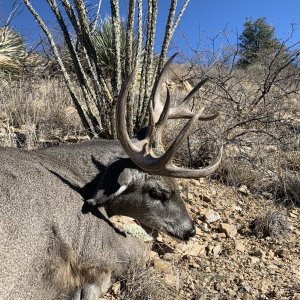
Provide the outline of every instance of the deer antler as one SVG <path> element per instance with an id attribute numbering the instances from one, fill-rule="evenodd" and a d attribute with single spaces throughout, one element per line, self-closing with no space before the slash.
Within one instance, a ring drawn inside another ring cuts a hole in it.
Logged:
<path id="1" fill-rule="evenodd" d="M 116 107 L 117 131 L 120 142 L 127 154 L 138 167 L 147 172 L 170 177 L 195 178 L 203 177 L 209 175 L 215 171 L 221 162 L 222 154 L 222 146 L 217 157 L 214 162 L 210 165 L 201 169 L 188 169 L 175 166 L 172 161 L 176 152 L 185 138 L 190 132 L 192 128 L 198 120 L 206 121 L 216 118 L 218 114 L 204 117 L 202 115 L 204 108 L 201 109 L 195 114 L 186 107 L 191 98 L 208 79 L 202 80 L 187 96 L 180 105 L 174 108 L 170 108 L 170 94 L 167 88 L 167 99 L 164 107 L 159 98 L 159 89 L 162 83 L 166 71 L 172 62 L 176 54 L 168 60 L 154 85 L 152 92 L 152 100 L 149 106 L 149 126 L 146 138 L 141 141 L 136 142 L 132 142 L 128 134 L 126 124 L 126 106 L 129 89 L 134 77 L 134 71 L 125 82 L 120 93 Z M 160 144 L 161 138 L 162 130 L 168 119 L 176 119 L 181 118 L 190 119 L 176 138 L 166 151 L 161 156 L 157 157 L 153 150 L 153 144 L 154 136 Z"/>

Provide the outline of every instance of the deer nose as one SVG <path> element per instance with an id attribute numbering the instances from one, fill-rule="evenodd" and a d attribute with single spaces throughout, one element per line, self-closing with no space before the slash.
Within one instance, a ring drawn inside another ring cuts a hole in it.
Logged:
<path id="1" fill-rule="evenodd" d="M 194 237 L 196 234 L 196 230 L 194 226 L 193 230 L 192 228 L 190 232 L 190 237 Z"/>
<path id="2" fill-rule="evenodd" d="M 189 239 L 195 236 L 196 232 L 196 230 L 194 225 L 193 223 L 193 227 L 189 230 L 185 232 L 184 236 L 184 240 L 188 241 Z"/>

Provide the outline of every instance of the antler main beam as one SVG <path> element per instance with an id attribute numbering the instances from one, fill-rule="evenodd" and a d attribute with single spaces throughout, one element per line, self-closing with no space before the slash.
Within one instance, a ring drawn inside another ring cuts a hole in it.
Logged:
<path id="1" fill-rule="evenodd" d="M 206 121 L 216 118 L 218 114 L 204 117 L 202 115 L 204 108 L 200 109 L 196 114 L 188 109 L 187 105 L 194 95 L 207 80 L 207 78 L 198 83 L 194 89 L 186 96 L 179 106 L 172 108 L 170 106 L 170 94 L 167 88 L 167 99 L 164 107 L 159 98 L 159 91 L 166 71 L 176 55 L 175 53 L 167 62 L 154 85 L 152 93 L 152 99 L 149 106 L 149 129 L 146 138 L 141 141 L 133 143 L 128 135 L 126 121 L 126 113 L 127 99 L 130 86 L 134 77 L 135 70 L 124 83 L 119 96 L 116 107 L 117 131 L 120 142 L 127 154 L 138 167 L 147 172 L 164 176 L 188 178 L 197 178 L 207 176 L 214 172 L 218 167 L 221 161 L 222 155 L 222 146 L 217 157 L 211 165 L 200 169 L 188 169 L 175 166 L 172 161 L 176 152 L 184 140 L 198 120 Z M 176 119 L 181 118 L 190 119 L 170 146 L 161 156 L 157 157 L 152 149 L 154 134 L 158 140 L 161 140 L 162 129 L 168 119 Z"/>

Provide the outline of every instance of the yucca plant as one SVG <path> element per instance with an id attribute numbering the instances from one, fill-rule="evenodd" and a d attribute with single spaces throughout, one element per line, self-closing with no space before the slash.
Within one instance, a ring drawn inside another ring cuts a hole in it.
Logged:
<path id="1" fill-rule="evenodd" d="M 158 0 L 143 1 L 139 0 L 128 0 L 128 12 L 124 22 L 120 16 L 120 0 L 110 0 L 111 14 L 111 21 L 107 21 L 98 34 L 93 32 L 95 27 L 91 25 L 95 18 L 92 10 L 87 9 L 85 0 L 74 0 L 46 1 L 54 15 L 68 49 L 76 75 L 75 79 L 66 67 L 66 63 L 52 33 L 32 4 L 32 0 L 22 0 L 35 18 L 48 39 L 54 56 L 59 65 L 70 92 L 72 100 L 86 131 L 90 137 L 99 136 L 109 138 L 117 138 L 115 114 L 116 104 L 123 83 L 133 69 L 138 70 L 130 88 L 127 110 L 127 123 L 129 134 L 133 134 L 135 130 L 145 124 L 152 88 L 166 60 L 170 41 L 190 0 L 185 0 L 176 15 L 178 0 L 170 0 L 169 11 L 162 44 L 158 59 L 155 59 L 155 40 L 157 29 L 156 23 L 158 14 Z M 84 101 L 84 106 L 75 87 L 80 86 Z M 75 33 L 78 43 L 73 44 L 72 27 Z"/>
<path id="2" fill-rule="evenodd" d="M 0 30 L 0 70 L 5 72 L 12 72 L 16 71 L 20 69 L 22 59 L 24 58 L 25 52 L 24 44 L 22 39 L 18 33 L 13 30 L 3 26 Z"/>
<path id="3" fill-rule="evenodd" d="M 116 62 L 116 54 L 114 50 L 113 25 L 111 17 L 107 17 L 103 19 L 98 29 L 94 32 L 93 37 L 93 41 L 96 52 L 98 58 L 98 62 L 101 66 L 103 72 L 107 78 L 112 78 Z M 120 50 L 121 58 L 122 70 L 126 69 L 125 63 L 126 49 L 126 25 L 123 19 L 120 23 Z M 137 36 L 134 36 L 132 43 L 133 59 L 134 57 L 133 64 L 134 64 L 137 55 L 137 51 L 138 45 Z"/>

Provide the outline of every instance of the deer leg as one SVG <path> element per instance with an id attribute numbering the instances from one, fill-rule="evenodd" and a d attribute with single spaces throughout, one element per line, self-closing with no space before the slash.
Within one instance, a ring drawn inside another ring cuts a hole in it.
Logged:
<path id="1" fill-rule="evenodd" d="M 102 279 L 100 284 L 92 283 L 86 284 L 81 287 L 76 289 L 71 299 L 72 300 L 97 300 L 107 292 L 111 285 L 111 272 L 106 272 L 102 274 Z"/>
<path id="2" fill-rule="evenodd" d="M 71 300 L 98 300 L 101 295 L 101 289 L 98 285 L 94 284 L 87 284 L 81 288 L 78 288 L 75 292 Z"/>

